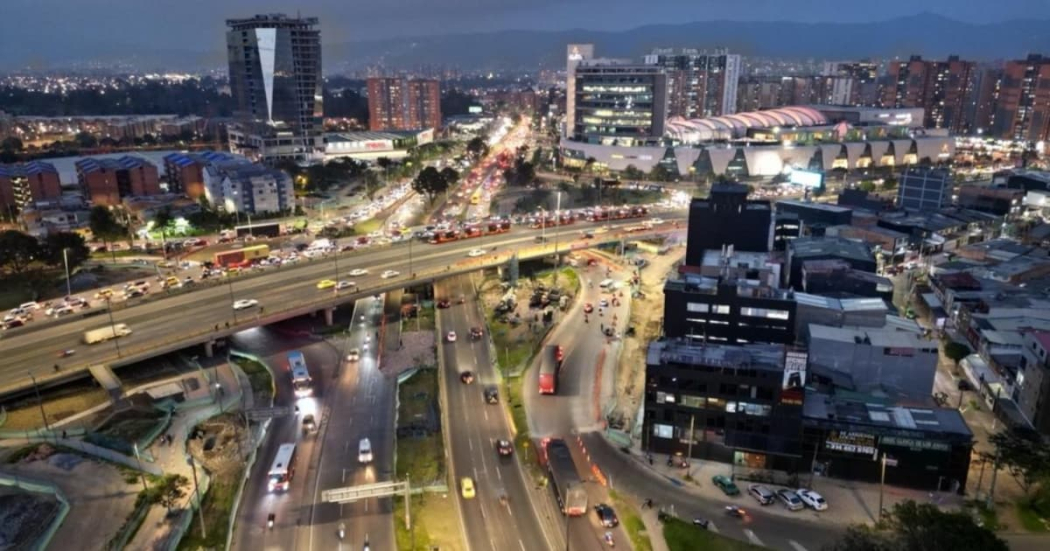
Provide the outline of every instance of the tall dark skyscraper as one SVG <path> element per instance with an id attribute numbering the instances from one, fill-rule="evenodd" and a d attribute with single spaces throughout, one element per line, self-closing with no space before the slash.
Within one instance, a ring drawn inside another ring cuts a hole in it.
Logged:
<path id="1" fill-rule="evenodd" d="M 236 102 L 237 123 L 229 128 L 230 151 L 269 163 L 284 160 L 291 160 L 305 164 L 320 162 L 324 154 L 322 117 L 323 113 L 320 34 L 317 18 L 291 18 L 282 14 L 264 14 L 245 19 L 228 19 L 227 46 L 231 92 Z"/>

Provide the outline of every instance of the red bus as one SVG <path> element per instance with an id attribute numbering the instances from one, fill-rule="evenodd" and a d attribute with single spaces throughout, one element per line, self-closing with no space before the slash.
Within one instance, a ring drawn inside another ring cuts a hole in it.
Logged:
<path id="1" fill-rule="evenodd" d="M 542 350 L 539 379 L 539 394 L 557 394 L 557 388 L 558 378 L 563 361 L 563 351 L 561 347 L 557 345 L 548 345 Z"/>

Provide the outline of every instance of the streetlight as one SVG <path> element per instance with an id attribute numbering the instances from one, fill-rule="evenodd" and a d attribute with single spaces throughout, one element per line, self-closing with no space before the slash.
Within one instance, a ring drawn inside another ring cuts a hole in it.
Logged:
<path id="1" fill-rule="evenodd" d="M 115 322 L 112 310 L 112 300 L 110 296 L 106 296 L 105 298 L 107 305 L 107 312 L 111 324 L 112 340 L 114 343 L 118 357 L 119 358 L 121 354 L 117 332 L 115 325 Z"/>
<path id="2" fill-rule="evenodd" d="M 50 428 L 46 416 L 43 405 L 38 386 L 36 380 L 31 371 L 27 370 L 27 373 L 30 377 L 32 381 L 35 393 L 37 398 L 38 404 L 42 418 L 45 428 L 45 430 L 50 431 Z"/>
<path id="3" fill-rule="evenodd" d="M 558 190 L 557 194 L 555 220 L 554 251 L 556 261 L 553 279 L 553 284 L 556 288 L 558 279 L 558 274 L 560 267 L 560 258 L 558 255 L 558 242 L 560 222 L 560 204 L 562 192 Z"/>

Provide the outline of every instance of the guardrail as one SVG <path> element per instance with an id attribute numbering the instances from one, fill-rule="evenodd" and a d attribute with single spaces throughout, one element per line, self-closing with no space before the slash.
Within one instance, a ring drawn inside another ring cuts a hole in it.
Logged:
<path id="1" fill-rule="evenodd" d="M 133 347 L 122 346 L 120 357 L 70 364 L 60 373 L 40 374 L 36 380 L 39 385 L 69 379 L 69 373 L 85 370 L 91 365 L 103 363 L 116 367 L 211 340 L 225 337 L 245 329 L 257 326 L 261 323 L 273 323 L 315 311 L 330 308 L 368 296 L 386 292 L 413 284 L 466 274 L 482 269 L 497 267 L 505 263 L 514 255 L 523 260 L 539 258 L 553 254 L 566 254 L 624 240 L 633 240 L 664 233 L 667 229 L 627 234 L 607 233 L 599 234 L 583 243 L 569 243 L 563 246 L 548 239 L 545 243 L 515 250 L 509 254 L 505 251 L 494 253 L 497 258 L 486 260 L 486 257 L 460 259 L 455 270 L 451 264 L 442 269 L 430 270 L 416 273 L 414 278 L 404 276 L 380 281 L 377 285 L 345 294 L 328 295 L 296 302 L 267 310 L 265 317 L 257 310 L 253 318 L 233 323 L 228 327 L 210 328 L 206 327 L 171 338 L 143 343 Z M 0 388 L 0 397 L 30 388 L 32 384 L 31 379 L 23 377 Z"/>

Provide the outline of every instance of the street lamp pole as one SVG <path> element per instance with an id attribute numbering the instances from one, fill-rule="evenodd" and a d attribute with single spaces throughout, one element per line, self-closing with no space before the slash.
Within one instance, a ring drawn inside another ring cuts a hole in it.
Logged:
<path id="1" fill-rule="evenodd" d="M 36 380 L 31 371 L 27 371 L 27 373 L 30 377 L 32 381 L 35 393 L 37 398 L 38 404 L 44 425 L 46 430 L 50 431 L 50 429 L 43 406 L 42 401 L 39 390 Z"/>
<path id="2" fill-rule="evenodd" d="M 879 492 L 879 504 L 878 519 L 881 523 L 883 516 L 883 501 L 885 477 L 887 456 L 885 452 L 883 452 L 881 458 L 881 468 Z"/>
<path id="3" fill-rule="evenodd" d="M 231 309 L 236 301 L 235 300 L 232 285 L 232 281 L 227 271 L 227 275 L 222 276 L 227 278 L 230 299 Z M 236 323 L 237 317 L 237 311 L 234 307 L 233 312 L 234 323 Z"/>
<path id="4" fill-rule="evenodd" d="M 114 343 L 118 357 L 120 357 L 121 353 L 119 343 L 119 339 L 116 333 L 115 321 L 112 310 L 112 302 L 111 297 L 107 296 L 106 299 L 107 307 L 107 311 L 111 326 L 112 334 L 112 339 Z"/>
<path id="5" fill-rule="evenodd" d="M 70 274 L 68 260 L 68 248 L 63 248 L 63 257 L 65 269 L 66 279 L 67 293 L 67 297 L 72 295 L 71 291 Z"/>
<path id="6" fill-rule="evenodd" d="M 555 269 L 553 279 L 553 284 L 556 288 L 558 280 L 558 274 L 560 267 L 560 258 L 558 254 L 558 243 L 560 223 L 560 204 L 562 193 L 563 192 L 559 191 L 557 193 L 555 218 L 554 239 Z"/>

